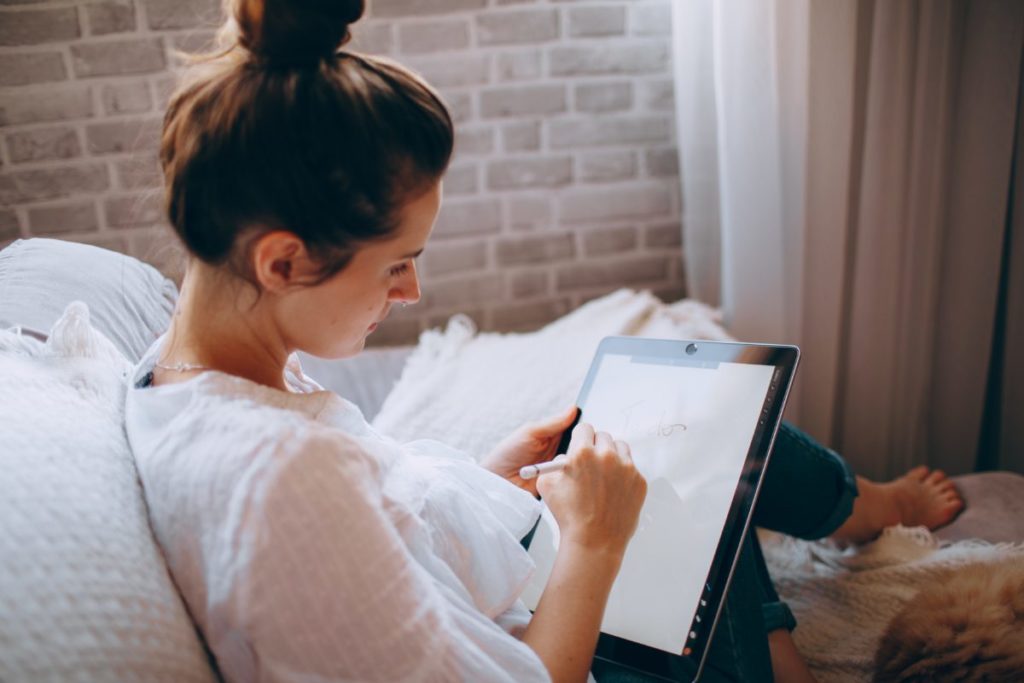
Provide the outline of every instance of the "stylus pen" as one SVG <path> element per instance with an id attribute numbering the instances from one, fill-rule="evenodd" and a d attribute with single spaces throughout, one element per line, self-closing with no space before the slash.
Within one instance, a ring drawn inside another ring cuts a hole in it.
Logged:
<path id="1" fill-rule="evenodd" d="M 568 461 L 564 456 L 559 456 L 552 460 L 547 462 L 522 467 L 519 472 L 520 477 L 525 480 L 533 479 L 542 474 L 559 470 L 565 467 Z"/>

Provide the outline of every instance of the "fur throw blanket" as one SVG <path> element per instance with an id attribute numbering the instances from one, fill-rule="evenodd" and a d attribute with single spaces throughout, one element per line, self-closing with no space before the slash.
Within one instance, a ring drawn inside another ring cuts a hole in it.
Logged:
<path id="1" fill-rule="evenodd" d="M 875 542 L 858 548 L 841 548 L 830 541 L 805 541 L 759 530 L 768 567 L 781 597 L 788 602 L 799 622 L 793 638 L 820 682 L 849 683 L 856 681 L 1017 681 L 1024 675 L 1024 544 L 990 544 L 979 541 L 939 542 L 926 528 L 889 527 Z"/>
<path id="2" fill-rule="evenodd" d="M 1024 677 L 1024 562 L 1013 556 L 1001 561 L 974 563 L 955 568 L 944 577 L 933 579 L 921 586 L 916 596 L 909 600 L 888 625 L 876 655 L 876 680 L 880 683 L 942 681 L 1016 681 Z"/>

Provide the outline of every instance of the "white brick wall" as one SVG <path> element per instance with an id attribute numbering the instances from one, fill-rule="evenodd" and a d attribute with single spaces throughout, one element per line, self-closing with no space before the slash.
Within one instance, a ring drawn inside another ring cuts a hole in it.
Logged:
<path id="1" fill-rule="evenodd" d="M 620 286 L 649 287 L 667 299 L 683 296 L 680 229 L 680 197 L 674 135 L 669 0 L 371 0 L 368 15 L 353 27 L 353 48 L 389 55 L 417 70 L 441 90 L 457 122 L 456 156 L 445 182 L 445 199 L 434 237 L 421 260 L 424 301 L 397 313 L 370 338 L 377 344 L 413 341 L 423 327 L 438 324 L 455 312 L 467 312 L 486 329 L 533 329 L 587 300 Z M 49 235 L 101 244 L 148 259 L 174 276 L 180 257 L 162 224 L 155 147 L 163 106 L 173 84 L 174 49 L 194 49 L 208 39 L 218 20 L 218 0 L 3 0 L 0 11 L 0 245 L 18 236 Z"/>

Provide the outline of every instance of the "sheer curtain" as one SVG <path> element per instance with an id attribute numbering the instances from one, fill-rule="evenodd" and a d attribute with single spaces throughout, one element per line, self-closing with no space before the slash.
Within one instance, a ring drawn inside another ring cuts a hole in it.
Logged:
<path id="1" fill-rule="evenodd" d="M 1011 186 L 1024 38 L 1024 3 L 992 0 L 957 1 L 683 0 L 674 3 L 676 83 L 688 287 L 691 295 L 722 306 L 733 332 L 742 339 L 798 343 L 803 349 L 802 367 L 786 416 L 848 456 L 867 476 L 889 477 L 920 461 L 958 473 L 988 466 L 1024 470 L 1020 385 L 1009 381 L 1023 372 L 1015 349 L 1024 347 L 1019 243 L 1015 243 Z"/>

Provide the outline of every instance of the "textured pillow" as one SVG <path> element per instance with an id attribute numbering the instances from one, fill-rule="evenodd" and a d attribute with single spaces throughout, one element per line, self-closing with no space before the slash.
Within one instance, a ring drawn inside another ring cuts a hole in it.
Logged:
<path id="1" fill-rule="evenodd" d="M 142 492 L 123 428 L 123 396 L 129 364 L 111 342 L 89 326 L 88 308 L 77 302 L 56 323 L 46 343 L 0 329 L 0 524 L 0 680 L 9 683 L 24 681 L 214 681 L 214 674 L 151 533 Z"/>
<path id="2" fill-rule="evenodd" d="M 410 355 L 402 375 L 372 423 L 377 430 L 402 441 L 424 438 L 435 439 L 479 457 L 489 451 L 494 442 L 524 423 L 566 409 L 575 399 L 598 344 L 605 335 L 633 335 L 664 338 L 710 339 L 730 340 L 730 336 L 720 325 L 719 311 L 689 299 L 667 306 L 648 292 L 635 292 L 623 289 L 591 302 L 533 334 L 477 334 L 470 319 L 456 315 L 444 331 L 425 331 L 416 350 Z"/>
<path id="3" fill-rule="evenodd" d="M 0 252 L 0 328 L 21 326 L 42 332 L 48 331 L 70 302 L 77 300 L 86 303 L 90 309 L 92 322 L 131 362 L 136 362 L 153 341 L 168 327 L 177 292 L 175 285 L 150 266 L 128 256 L 94 246 L 57 240 L 40 238 L 16 241 Z"/>

